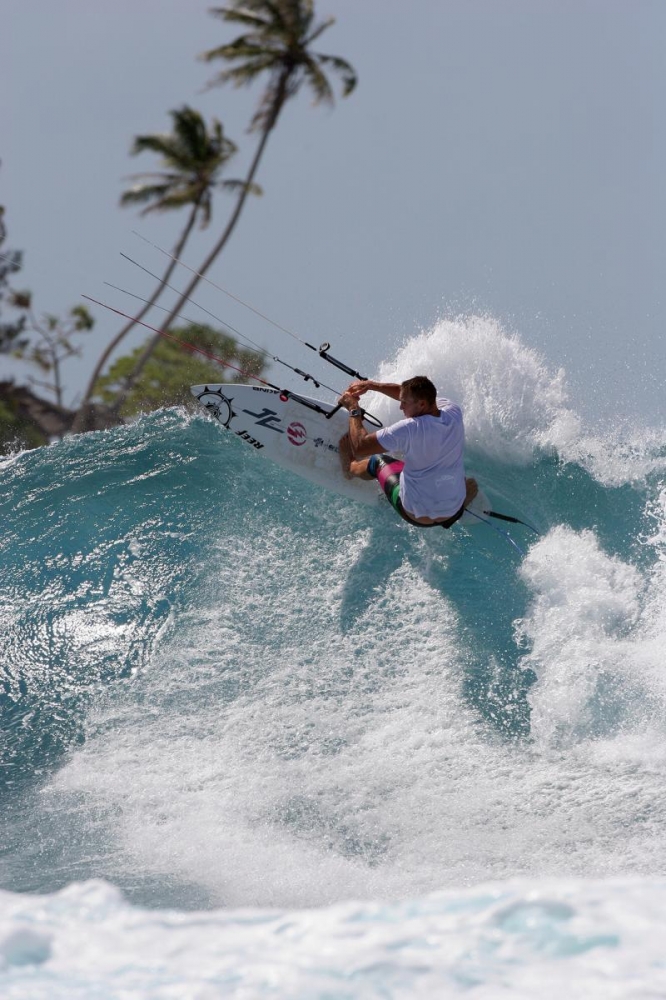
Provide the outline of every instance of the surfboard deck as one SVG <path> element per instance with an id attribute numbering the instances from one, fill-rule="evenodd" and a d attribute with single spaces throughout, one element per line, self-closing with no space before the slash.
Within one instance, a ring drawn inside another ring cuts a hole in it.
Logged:
<path id="1" fill-rule="evenodd" d="M 279 390 L 261 386 L 222 383 L 192 386 L 190 390 L 201 406 L 220 424 L 256 450 L 259 454 L 291 472 L 339 495 L 370 505 L 386 502 L 383 493 L 375 480 L 347 479 L 342 472 L 339 451 L 339 440 L 348 430 L 348 415 L 345 409 L 328 416 L 336 405 L 300 394 L 302 398 L 318 405 L 324 413 L 313 410 L 294 399 L 282 395 Z M 488 506 L 488 500 L 480 489 L 470 508 L 480 516 Z M 466 514 L 459 521 L 470 526 L 480 523 L 479 518 Z M 365 422 L 366 429 L 372 433 L 376 428 Z"/>

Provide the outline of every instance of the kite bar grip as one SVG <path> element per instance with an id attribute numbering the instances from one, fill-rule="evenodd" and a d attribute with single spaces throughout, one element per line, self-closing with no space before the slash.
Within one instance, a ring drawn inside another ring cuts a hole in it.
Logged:
<path id="1" fill-rule="evenodd" d="M 363 381 L 367 381 L 367 379 L 358 372 L 337 359 L 334 358 L 327 353 L 330 348 L 330 343 L 324 342 L 318 349 L 319 355 L 327 361 L 342 371 Z"/>

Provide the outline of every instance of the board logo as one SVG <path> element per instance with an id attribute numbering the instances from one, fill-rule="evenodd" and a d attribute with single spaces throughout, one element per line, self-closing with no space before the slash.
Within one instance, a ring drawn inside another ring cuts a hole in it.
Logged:
<path id="1" fill-rule="evenodd" d="M 305 443 L 307 436 L 305 427 L 299 422 L 292 422 L 287 429 L 287 436 L 290 443 L 296 446 L 300 446 Z"/>
<path id="2" fill-rule="evenodd" d="M 258 426 L 265 426 L 279 433 L 285 433 L 278 427 L 273 426 L 274 423 L 280 424 L 281 420 L 275 411 L 265 407 L 260 414 L 247 409 L 242 411 L 255 418 L 255 421 Z"/>
<path id="3" fill-rule="evenodd" d="M 196 397 L 202 406 L 203 405 L 210 414 L 224 426 L 228 428 L 231 421 L 236 415 L 232 409 L 232 399 L 227 397 L 218 389 L 209 389 L 207 385 L 205 390 Z"/>

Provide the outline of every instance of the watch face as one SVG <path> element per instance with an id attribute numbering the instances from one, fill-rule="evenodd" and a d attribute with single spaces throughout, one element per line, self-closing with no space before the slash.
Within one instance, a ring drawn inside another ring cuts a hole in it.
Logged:
<path id="1" fill-rule="evenodd" d="M 212 390 L 207 387 L 204 391 L 196 397 L 209 413 L 224 426 L 228 428 L 232 419 L 236 415 L 232 409 L 232 399 L 227 397 L 218 389 Z"/>

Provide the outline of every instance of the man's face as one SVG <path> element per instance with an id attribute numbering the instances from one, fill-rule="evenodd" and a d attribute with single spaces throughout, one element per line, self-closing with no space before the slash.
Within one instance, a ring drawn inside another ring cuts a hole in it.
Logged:
<path id="1" fill-rule="evenodd" d="M 417 399 L 407 390 L 401 388 L 400 393 L 400 409 L 403 413 L 405 417 L 414 417 L 423 414 L 427 408 L 426 400 Z"/>

